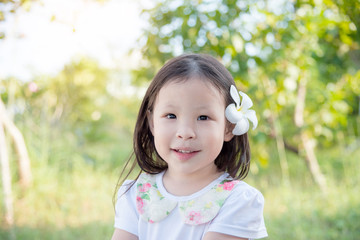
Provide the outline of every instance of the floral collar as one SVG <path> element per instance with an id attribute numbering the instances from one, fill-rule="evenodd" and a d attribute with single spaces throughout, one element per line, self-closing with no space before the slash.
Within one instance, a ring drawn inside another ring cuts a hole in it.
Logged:
<path id="1" fill-rule="evenodd" d="M 182 219 L 186 224 L 195 225 L 206 223 L 212 220 L 217 214 L 232 190 L 239 182 L 228 177 L 212 187 L 206 192 L 201 195 L 190 200 L 180 201 L 176 201 L 163 196 L 160 192 L 156 182 L 156 175 L 145 174 L 141 174 L 137 182 L 137 190 L 136 201 L 137 209 L 143 220 L 152 223 L 161 221 L 171 213 L 171 211 L 178 207 Z"/>

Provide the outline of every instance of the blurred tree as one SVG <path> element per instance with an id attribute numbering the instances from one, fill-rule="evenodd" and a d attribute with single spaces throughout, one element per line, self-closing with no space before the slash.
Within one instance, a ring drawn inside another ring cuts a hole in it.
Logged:
<path id="1" fill-rule="evenodd" d="M 12 120 L 9 116 L 6 110 L 5 106 L 3 102 L 0 97 L 0 126 L 7 130 L 13 141 L 15 146 L 16 151 L 18 155 L 19 174 L 20 178 L 20 182 L 23 187 L 27 187 L 31 184 L 32 180 L 32 176 L 31 172 L 30 161 L 27 150 L 25 142 L 22 134 L 18 128 L 15 125 Z M 3 145 L 2 148 L 5 152 L 6 145 Z M 2 157 L 3 161 L 6 161 L 6 156 Z M 4 134 L 4 139 L 5 133 L 1 132 Z"/>
<path id="2" fill-rule="evenodd" d="M 65 66 L 63 70 L 56 76 L 51 78 L 47 77 L 40 78 L 32 83 L 36 86 L 34 91 L 30 86 L 23 88 L 23 94 L 28 99 L 23 114 L 17 116 L 17 121 L 22 122 L 28 132 L 29 136 L 33 136 L 36 132 L 42 134 L 37 145 L 38 151 L 38 156 L 50 164 L 54 164 L 64 170 L 72 168 L 76 163 L 78 159 L 85 159 L 91 163 L 94 160 L 84 148 L 89 149 L 94 148 L 99 150 L 96 146 L 100 140 L 104 140 L 104 128 L 109 122 L 109 116 L 102 110 L 110 101 L 106 90 L 108 78 L 107 70 L 101 69 L 95 61 L 87 59 L 82 59 Z M 34 116 L 30 118 L 26 117 Z"/>
<path id="3" fill-rule="evenodd" d="M 20 7 L 26 10 L 29 10 L 31 5 L 31 2 L 34 2 L 38 0 L 21 0 L 17 1 L 11 0 L 0 0 L 0 22 L 3 21 L 5 21 L 7 13 L 8 14 L 12 14 L 16 12 L 16 10 L 20 8 Z M 5 34 L 4 32 L 0 32 L 0 39 L 1 39 L 5 38 Z"/>
<path id="4" fill-rule="evenodd" d="M 4 195 L 5 215 L 5 220 L 6 224 L 11 225 L 9 226 L 13 225 L 13 201 L 12 196 L 11 177 L 11 173 L 9 164 L 9 160 L 6 142 L 6 140 L 3 123 L 0 120 L 0 162 L 2 177 L 2 186 Z"/>
<path id="5" fill-rule="evenodd" d="M 7 152 L 6 140 L 4 128 L 9 133 L 14 143 L 18 156 L 19 170 L 20 182 L 23 187 L 28 187 L 32 182 L 32 176 L 31 172 L 30 161 L 27 150 L 25 142 L 22 134 L 13 122 L 11 117 L 8 113 L 0 95 L 0 156 L 2 176 L 2 182 L 4 194 L 5 212 L 5 221 L 9 226 L 13 226 L 13 218 L 12 195 L 11 176 L 9 160 L 9 156 Z M 11 0 L 0 0 L 0 22 L 5 20 L 6 13 L 13 13 L 21 6 L 28 8 L 30 0 L 13 1 Z M 0 32 L 0 40 L 4 38 L 5 36 L 4 32 Z M 14 236 L 12 233 L 12 239 Z"/>
<path id="6" fill-rule="evenodd" d="M 28 83 L 17 82 L 15 101 L 12 106 L 16 108 L 15 121 L 22 130 L 29 145 L 30 156 L 34 159 L 34 165 L 44 164 L 59 171 L 72 172 L 84 163 L 95 168 L 113 168 L 118 165 L 131 144 L 130 135 L 133 124 L 132 120 L 136 114 L 134 106 L 137 101 L 131 97 L 124 96 L 125 90 L 121 84 L 123 76 L 113 71 L 102 68 L 94 60 L 83 58 L 66 65 L 60 73 L 53 77 L 44 76 L 39 77 Z M 4 88 L 8 85 L 10 81 L 3 81 Z M 3 100 L 7 101 L 7 95 L 3 93 Z"/>
<path id="7" fill-rule="evenodd" d="M 309 0 L 287 1 L 274 1 L 210 0 L 206 1 L 194 0 L 181 0 L 177 1 L 157 0 L 154 7 L 144 10 L 142 15 L 149 25 L 144 31 L 144 36 L 139 41 L 143 56 L 143 67 L 135 71 L 136 82 L 149 81 L 166 60 L 185 52 L 201 52 L 210 54 L 222 61 L 232 74 L 240 89 L 255 97 L 254 102 L 260 116 L 268 121 L 261 124 L 253 139 L 255 144 L 254 156 L 266 165 L 270 150 L 262 151 L 275 137 L 284 181 L 289 182 L 285 149 L 303 156 L 316 183 L 324 190 L 326 189 L 325 178 L 320 169 L 314 149 L 316 145 L 326 145 L 340 143 L 339 133 L 348 128 L 348 119 L 358 114 L 358 103 L 356 97 L 359 93 L 360 58 L 359 39 L 359 1 L 315 1 Z"/>

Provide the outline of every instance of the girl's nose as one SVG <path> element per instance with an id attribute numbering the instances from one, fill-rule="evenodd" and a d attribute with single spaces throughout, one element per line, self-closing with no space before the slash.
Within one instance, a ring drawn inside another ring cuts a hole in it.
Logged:
<path id="1" fill-rule="evenodd" d="M 176 137 L 185 140 L 192 139 L 196 137 L 196 136 L 195 132 L 194 127 L 189 124 L 183 124 L 179 126 L 176 133 Z"/>

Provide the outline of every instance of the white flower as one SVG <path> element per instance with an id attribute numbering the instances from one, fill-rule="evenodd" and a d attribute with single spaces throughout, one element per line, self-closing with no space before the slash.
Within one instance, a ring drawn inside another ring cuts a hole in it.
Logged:
<path id="1" fill-rule="evenodd" d="M 236 124 L 232 132 L 235 135 L 242 135 L 246 133 L 249 129 L 249 119 L 253 125 L 254 130 L 257 126 L 258 122 L 255 111 L 250 109 L 253 104 L 251 99 L 244 93 L 240 91 L 238 93 L 236 88 L 233 84 L 230 89 L 230 94 L 235 102 L 236 106 L 233 102 L 232 104 L 228 105 L 225 111 L 225 116 L 231 123 Z M 240 105 L 240 98 L 239 94 L 243 97 Z"/>

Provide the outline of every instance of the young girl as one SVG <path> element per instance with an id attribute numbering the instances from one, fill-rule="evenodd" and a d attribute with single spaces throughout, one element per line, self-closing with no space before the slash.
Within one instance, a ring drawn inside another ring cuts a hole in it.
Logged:
<path id="1" fill-rule="evenodd" d="M 134 139 L 134 151 L 136 162 L 141 169 L 141 173 L 134 182 L 128 180 L 120 187 L 116 203 L 115 229 L 112 240 L 139 240 L 193 240 L 254 239 L 267 237 L 263 216 L 264 198 L 259 191 L 240 180 L 246 177 L 250 164 L 250 152 L 247 132 L 249 128 L 249 119 L 256 128 L 257 122 L 255 112 L 249 109 L 252 105 L 250 98 L 245 94 L 236 90 L 233 78 L 223 65 L 214 58 L 207 55 L 195 54 L 187 54 L 175 58 L 166 63 L 157 74 L 151 83 L 142 102 L 135 128 Z M 242 98 L 241 105 L 239 92 Z"/>

